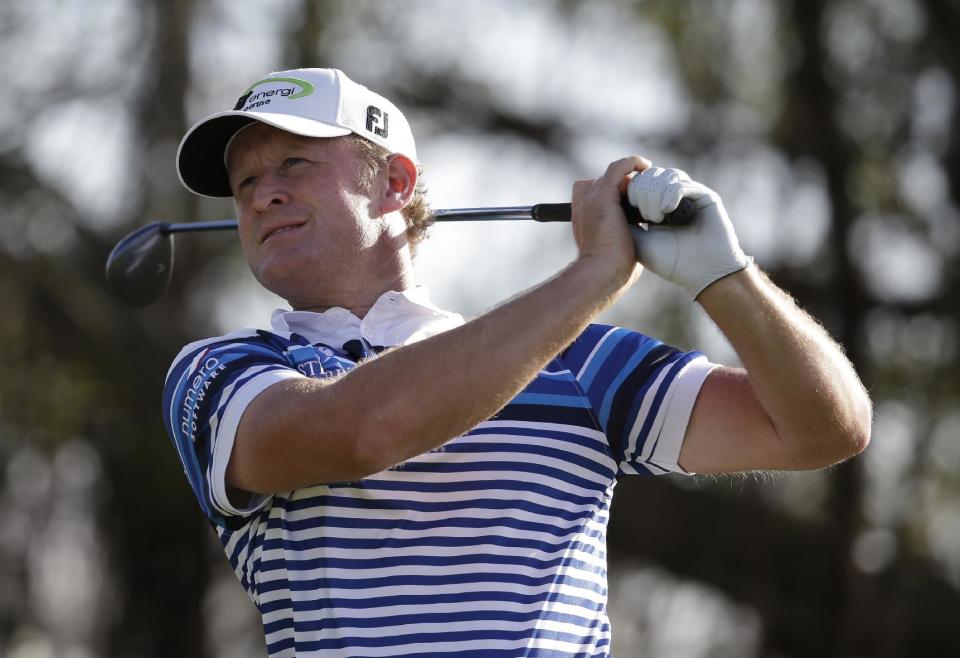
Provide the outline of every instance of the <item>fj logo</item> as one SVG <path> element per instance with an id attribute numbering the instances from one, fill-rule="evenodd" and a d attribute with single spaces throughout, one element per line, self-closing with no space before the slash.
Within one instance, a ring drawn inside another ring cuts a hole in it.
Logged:
<path id="1" fill-rule="evenodd" d="M 371 132 L 382 138 L 386 138 L 388 135 L 389 121 L 388 123 L 389 114 L 372 105 L 367 107 L 366 125 L 366 129 Z M 382 116 L 382 129 L 378 125 Z"/>

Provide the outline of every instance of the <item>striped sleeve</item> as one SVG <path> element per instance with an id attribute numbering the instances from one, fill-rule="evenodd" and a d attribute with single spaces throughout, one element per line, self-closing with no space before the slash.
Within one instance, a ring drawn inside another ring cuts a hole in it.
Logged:
<path id="1" fill-rule="evenodd" d="M 205 515 L 218 526 L 230 528 L 236 525 L 240 518 L 258 510 L 267 502 L 268 496 L 257 497 L 242 507 L 235 506 L 228 499 L 225 482 L 226 469 L 238 425 L 244 409 L 258 394 L 271 385 L 285 379 L 304 376 L 289 365 L 282 350 L 255 334 L 238 333 L 190 344 L 181 351 L 168 372 L 162 399 L 164 425 L 176 449 L 185 473 Z"/>
<path id="2" fill-rule="evenodd" d="M 590 404 L 622 473 L 642 474 L 685 473 L 678 463 L 686 427 L 700 388 L 714 366 L 699 351 L 684 352 L 640 333 L 606 325 L 590 325 L 564 353 L 563 359 L 574 374 Z"/>

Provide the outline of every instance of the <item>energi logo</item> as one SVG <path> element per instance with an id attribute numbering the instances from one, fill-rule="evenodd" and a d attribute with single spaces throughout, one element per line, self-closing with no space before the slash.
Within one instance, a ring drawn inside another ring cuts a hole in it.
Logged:
<path id="1" fill-rule="evenodd" d="M 260 80 L 251 85 L 237 101 L 234 110 L 248 111 L 261 106 L 269 104 L 275 98 L 294 99 L 304 97 L 312 93 L 316 89 L 311 83 L 297 78 L 275 77 Z M 270 85 L 270 87 L 255 92 L 257 87 Z"/>

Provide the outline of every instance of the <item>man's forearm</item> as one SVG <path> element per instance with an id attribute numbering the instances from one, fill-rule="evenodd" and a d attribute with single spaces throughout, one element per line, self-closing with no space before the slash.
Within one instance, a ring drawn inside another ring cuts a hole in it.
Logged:
<path id="1" fill-rule="evenodd" d="M 780 439 L 797 447 L 799 465 L 809 459 L 812 463 L 842 459 L 863 449 L 869 440 L 871 417 L 870 401 L 856 373 L 840 347 L 821 326 L 796 306 L 795 302 L 753 266 L 713 283 L 697 299 L 732 345 L 743 363 L 755 396 L 767 414 Z"/>
<path id="2" fill-rule="evenodd" d="M 539 371 L 583 330 L 595 315 L 612 303 L 618 293 L 603 283 L 604 274 L 580 261 L 533 290 L 458 328 L 404 348 L 360 367 L 364 379 L 344 380 L 341 394 L 354 387 L 386 384 L 392 394 L 373 409 L 370 426 L 360 437 L 372 449 L 385 450 L 382 466 L 387 466 L 420 453 L 464 432 L 496 413 L 529 383 Z"/>

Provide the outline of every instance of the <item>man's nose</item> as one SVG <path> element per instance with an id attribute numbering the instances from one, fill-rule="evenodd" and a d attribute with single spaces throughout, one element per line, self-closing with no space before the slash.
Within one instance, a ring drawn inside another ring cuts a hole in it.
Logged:
<path id="1" fill-rule="evenodd" d="M 289 202 L 290 198 L 282 177 L 272 173 L 266 173 L 257 178 L 255 185 L 252 207 L 255 211 L 262 212 L 274 205 L 282 205 Z"/>

